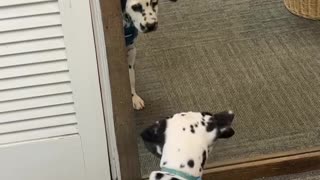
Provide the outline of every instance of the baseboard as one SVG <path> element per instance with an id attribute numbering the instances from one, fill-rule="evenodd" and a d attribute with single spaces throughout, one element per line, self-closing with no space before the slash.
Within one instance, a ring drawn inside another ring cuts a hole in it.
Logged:
<path id="1" fill-rule="evenodd" d="M 291 151 L 280 153 L 278 153 L 251 158 L 237 160 L 231 161 L 226 161 L 218 163 L 214 163 L 208 164 L 208 168 L 204 171 L 203 180 L 250 180 L 259 178 L 291 174 L 300 173 L 320 169 L 320 148 L 314 148 L 306 150 Z M 148 176 L 143 176 L 143 180 L 148 179 Z"/>
<path id="2" fill-rule="evenodd" d="M 212 180 L 210 179 L 219 180 L 249 180 L 264 177 L 276 176 L 290 174 L 300 173 L 318 169 L 320 169 L 320 149 L 319 148 L 306 151 L 297 151 L 294 153 L 282 153 L 287 155 L 274 157 L 270 157 L 261 159 L 257 159 L 252 161 L 241 162 L 213 167 L 206 169 L 203 178 L 205 180 Z"/>

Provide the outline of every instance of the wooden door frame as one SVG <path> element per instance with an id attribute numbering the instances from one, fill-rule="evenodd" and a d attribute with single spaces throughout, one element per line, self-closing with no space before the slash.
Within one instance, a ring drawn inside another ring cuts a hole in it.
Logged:
<path id="1" fill-rule="evenodd" d="M 112 178 L 116 180 L 126 180 L 141 179 L 139 158 L 135 127 L 135 123 L 133 117 L 133 111 L 131 97 L 128 68 L 124 38 L 120 0 L 89 0 L 91 7 L 91 14 L 93 21 L 93 25 L 95 40 L 97 56 L 101 92 L 106 125 L 112 175 Z"/>
<path id="2" fill-rule="evenodd" d="M 320 147 L 303 150 L 297 150 L 278 153 L 267 155 L 261 155 L 261 156 L 248 159 L 243 159 L 236 161 L 223 162 L 220 165 L 216 164 L 209 164 L 209 168 L 205 170 L 205 174 L 203 179 L 207 179 L 224 180 L 228 179 L 247 180 L 258 178 L 282 175 L 300 173 L 320 169 Z"/>
<path id="3" fill-rule="evenodd" d="M 136 127 L 133 118 L 133 113 L 131 101 L 131 97 L 129 84 L 128 67 L 126 56 L 123 31 L 120 0 L 95 0 L 100 1 L 102 21 L 102 26 L 104 33 L 104 44 L 107 54 L 107 68 L 100 65 L 99 70 L 108 73 L 101 77 L 109 76 L 112 99 L 113 116 L 115 129 L 115 135 L 116 139 L 120 170 L 119 172 L 122 180 L 143 179 L 147 179 L 147 177 L 141 177 L 140 173 L 136 134 Z M 320 169 L 320 147 L 296 151 L 290 151 L 259 156 L 252 158 L 208 164 L 203 179 L 227 180 L 226 179 L 248 180 L 261 177 L 266 177 L 305 172 L 308 171 Z M 100 51 L 106 51 L 101 48 Z"/>

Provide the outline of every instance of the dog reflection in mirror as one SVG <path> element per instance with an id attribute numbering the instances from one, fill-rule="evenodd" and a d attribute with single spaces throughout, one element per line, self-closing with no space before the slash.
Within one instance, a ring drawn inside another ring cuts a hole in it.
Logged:
<path id="1" fill-rule="evenodd" d="M 143 109 L 145 105 L 141 97 L 137 95 L 135 88 L 135 69 L 136 49 L 134 43 L 137 37 L 139 32 L 144 33 L 151 32 L 157 30 L 158 24 L 158 0 L 121 0 L 122 11 L 123 17 L 123 25 L 125 36 L 125 40 L 127 51 L 127 58 L 129 66 L 129 75 L 131 88 L 133 108 L 137 110 Z M 172 0 L 170 1 L 176 1 Z"/>
<path id="2" fill-rule="evenodd" d="M 160 166 L 162 171 L 153 171 L 148 178 L 151 180 L 197 180 L 201 179 L 205 164 L 214 142 L 215 141 L 220 138 L 231 138 L 235 133 L 231 126 L 234 118 L 234 113 L 231 111 L 226 111 L 214 114 L 203 112 L 188 112 L 175 114 L 174 116 L 168 118 L 157 122 L 143 131 L 141 135 L 147 149 L 152 153 L 161 159 Z"/>

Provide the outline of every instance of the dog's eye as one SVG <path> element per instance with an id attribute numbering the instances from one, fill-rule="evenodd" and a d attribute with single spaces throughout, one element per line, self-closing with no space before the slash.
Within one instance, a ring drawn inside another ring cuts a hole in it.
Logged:
<path id="1" fill-rule="evenodd" d="M 157 7 L 158 3 L 156 0 L 155 2 L 151 2 L 152 9 L 153 7 L 154 9 L 156 5 Z"/>
<path id="2" fill-rule="evenodd" d="M 142 6 L 139 2 L 138 4 L 132 5 L 132 7 L 133 11 L 137 12 L 141 12 L 142 14 L 143 10 Z"/>
<path id="3" fill-rule="evenodd" d="M 156 8 L 154 7 L 158 5 L 158 0 L 151 0 L 150 4 L 152 8 Z"/>

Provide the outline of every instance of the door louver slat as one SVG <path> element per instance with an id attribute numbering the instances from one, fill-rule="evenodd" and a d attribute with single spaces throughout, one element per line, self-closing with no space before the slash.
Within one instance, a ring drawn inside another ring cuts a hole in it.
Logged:
<path id="1" fill-rule="evenodd" d="M 73 98 L 72 83 L 69 72 L 67 50 L 65 44 L 59 9 L 59 5 L 57 0 L 2 0 L 0 3 L 0 144 L 5 144 L 74 134 L 78 134 L 77 123 L 77 115 Z"/>
<path id="2" fill-rule="evenodd" d="M 59 13 L 59 8 L 57 3 L 53 1 L 49 2 L 38 3 L 32 4 L 28 4 L 17 6 L 13 6 L 2 8 L 0 6 L 0 20 L 3 19 L 15 18 L 28 16 L 32 16 L 44 14 L 55 13 Z"/>

